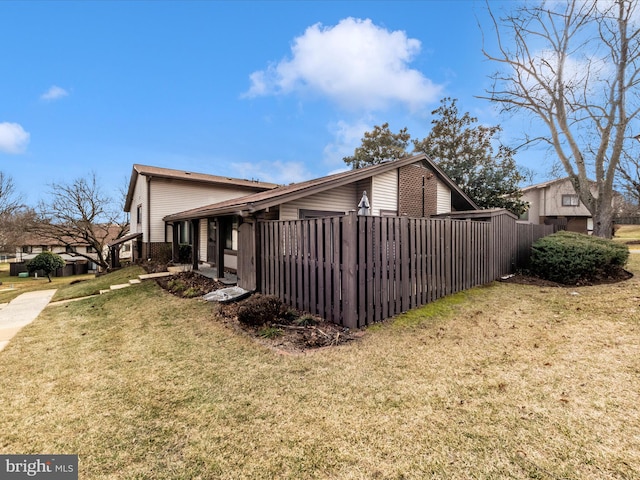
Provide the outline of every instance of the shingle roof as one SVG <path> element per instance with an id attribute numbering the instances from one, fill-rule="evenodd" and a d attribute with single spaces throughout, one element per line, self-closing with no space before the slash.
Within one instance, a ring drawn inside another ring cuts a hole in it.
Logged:
<path id="1" fill-rule="evenodd" d="M 141 176 L 172 179 L 190 182 L 217 185 L 240 186 L 259 191 L 271 189 L 279 185 L 272 183 L 262 182 L 255 180 L 241 179 L 174 169 L 150 166 L 138 164 L 134 164 L 125 203 L 125 211 L 130 211 L 131 203 L 137 177 Z"/>
<path id="2" fill-rule="evenodd" d="M 424 153 L 398 160 L 386 162 L 371 166 L 339 173 L 306 181 L 278 187 L 274 189 L 213 204 L 166 216 L 164 221 L 176 221 L 220 215 L 233 214 L 251 213 L 303 197 L 374 176 L 383 172 L 421 161 L 427 162 L 429 166 L 464 204 L 466 208 L 477 209 L 477 205 L 434 163 Z"/>
<path id="3" fill-rule="evenodd" d="M 25 237 L 22 244 L 26 246 L 62 246 L 66 245 L 77 246 L 89 245 L 84 239 L 67 236 L 60 238 L 54 238 L 52 234 L 48 234 L 46 230 L 46 226 L 41 226 L 42 231 L 32 233 Z M 95 232 L 98 240 L 103 240 L 105 244 L 116 240 L 122 231 L 122 227 L 118 225 L 111 225 L 101 224 L 96 226 Z"/>
<path id="4" fill-rule="evenodd" d="M 568 180 L 568 176 L 563 178 L 559 178 L 532 185 L 526 187 L 521 189 L 522 193 L 527 191 L 536 189 L 545 188 L 556 183 L 562 182 Z"/>

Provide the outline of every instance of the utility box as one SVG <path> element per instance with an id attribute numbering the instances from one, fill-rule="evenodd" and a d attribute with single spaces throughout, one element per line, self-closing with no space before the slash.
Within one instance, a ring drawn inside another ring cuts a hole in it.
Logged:
<path id="1" fill-rule="evenodd" d="M 29 277 L 29 273 L 27 272 L 20 272 L 18 275 L 19 278 L 27 278 Z"/>

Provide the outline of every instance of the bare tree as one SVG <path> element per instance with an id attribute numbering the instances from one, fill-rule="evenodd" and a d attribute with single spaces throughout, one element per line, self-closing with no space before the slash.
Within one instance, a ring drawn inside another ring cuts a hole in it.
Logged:
<path id="1" fill-rule="evenodd" d="M 25 245 L 27 237 L 34 228 L 37 218 L 36 212 L 32 208 L 24 207 L 13 211 L 11 214 L 0 215 L 0 251 L 7 252 L 15 252 L 17 248 Z"/>
<path id="2" fill-rule="evenodd" d="M 38 231 L 41 235 L 52 238 L 69 247 L 74 247 L 80 244 L 91 246 L 95 252 L 97 261 L 90 254 L 82 252 L 75 252 L 80 256 L 96 262 L 101 269 L 108 269 L 108 254 L 107 245 L 110 241 L 123 235 L 127 227 L 121 207 L 114 202 L 111 197 L 102 193 L 94 173 L 87 178 L 78 178 L 70 183 L 54 183 L 50 185 L 50 201 L 40 203 L 38 208 L 40 219 Z"/>
<path id="3" fill-rule="evenodd" d="M 543 138 L 553 149 L 581 199 L 594 217 L 594 235 L 611 237 L 614 211 L 612 205 L 614 183 L 621 156 L 632 140 L 629 125 L 639 115 L 638 86 L 640 79 L 640 32 L 635 14 L 637 2 L 629 0 L 598 1 L 594 0 L 570 0 L 562 2 L 525 2 L 510 15 L 498 18 L 489 10 L 497 38 L 497 54 L 483 50 L 486 57 L 500 65 L 502 69 L 492 76 L 494 81 L 485 98 L 499 103 L 505 112 L 527 112 L 542 122 L 548 134 Z M 590 180 L 596 180 L 597 193 L 592 193 Z"/>
<path id="4" fill-rule="evenodd" d="M 11 177 L 6 175 L 0 171 L 0 216 L 11 215 L 22 207 L 22 197 L 17 194 L 13 180 Z"/>
<path id="5" fill-rule="evenodd" d="M 632 152 L 625 151 L 622 158 L 618 169 L 620 174 L 618 187 L 629 203 L 640 206 L 640 157 Z"/>
<path id="6" fill-rule="evenodd" d="M 12 178 L 0 171 L 0 251 L 6 252 L 15 251 L 15 248 L 20 245 L 27 227 L 23 220 L 29 217 L 30 212 L 26 210 L 22 202 L 22 197 L 16 192 L 15 185 Z"/>

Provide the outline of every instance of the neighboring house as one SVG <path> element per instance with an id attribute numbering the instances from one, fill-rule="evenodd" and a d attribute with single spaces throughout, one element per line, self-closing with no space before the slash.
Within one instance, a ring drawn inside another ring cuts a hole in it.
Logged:
<path id="1" fill-rule="evenodd" d="M 562 178 L 530 186 L 523 189 L 521 199 L 529 204 L 529 209 L 522 218 L 534 224 L 543 224 L 556 225 L 560 228 L 579 233 L 593 233 L 593 220 L 591 214 L 579 198 L 569 178 Z M 595 185 L 592 192 L 596 194 Z"/>
<path id="2" fill-rule="evenodd" d="M 123 246 L 120 250 L 130 249 L 129 259 L 163 258 L 170 259 L 174 231 L 166 226 L 163 217 L 181 211 L 250 194 L 276 188 L 275 184 L 217 176 L 186 171 L 140 165 L 136 164 L 133 168 L 125 204 L 124 211 L 130 213 L 130 232 L 127 239 L 120 242 Z M 173 224 L 179 243 L 192 243 L 193 233 L 188 222 L 177 222 Z M 128 241 L 130 246 L 124 246 Z"/>
<path id="3" fill-rule="evenodd" d="M 398 216 L 425 217 L 445 214 L 454 211 L 478 210 L 477 205 L 435 164 L 426 156 L 422 154 L 415 156 L 280 187 L 247 196 L 227 200 L 179 212 L 168 213 L 163 219 L 166 224 L 165 231 L 171 231 L 175 257 L 177 244 L 182 243 L 181 228 L 188 221 L 195 233 L 193 237 L 194 267 L 203 262 L 218 268 L 218 272 L 235 270 L 242 254 L 238 247 L 238 228 L 244 223 L 253 223 L 257 220 L 293 220 L 344 214 L 356 210 L 365 190 L 368 196 L 370 214 L 376 216 Z"/>
<path id="4" fill-rule="evenodd" d="M 87 263 L 87 271 L 95 271 L 99 268 L 96 263 L 98 256 L 94 248 L 81 239 L 70 238 L 65 238 L 61 240 L 48 237 L 44 235 L 30 235 L 26 237 L 22 246 L 16 249 L 15 262 L 28 262 L 39 254 L 47 251 L 58 254 L 64 259 L 67 264 L 74 263 Z M 119 226 L 114 225 L 109 227 L 105 244 L 116 238 L 120 230 Z"/>

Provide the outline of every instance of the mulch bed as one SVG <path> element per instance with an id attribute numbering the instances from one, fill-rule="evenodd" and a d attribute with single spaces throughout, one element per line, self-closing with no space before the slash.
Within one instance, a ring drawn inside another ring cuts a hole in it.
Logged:
<path id="1" fill-rule="evenodd" d="M 250 336 L 260 343 L 275 349 L 281 353 L 300 353 L 310 349 L 315 349 L 339 345 L 352 341 L 362 336 L 364 332 L 360 331 L 355 331 L 310 315 L 306 315 L 310 324 L 305 325 L 293 320 L 281 319 L 271 324 L 258 327 L 243 324 L 236 319 L 238 310 L 246 300 L 217 305 L 218 316 L 224 324 L 235 330 Z M 198 298 L 210 292 L 229 286 L 191 271 L 178 273 L 173 275 L 156 279 L 157 283 L 165 290 L 177 296 L 185 298 Z M 291 317 L 302 318 L 305 313 L 290 309 Z M 154 266 L 153 271 L 163 271 Z"/>
<path id="2" fill-rule="evenodd" d="M 171 276 L 156 278 L 157 283 L 164 289 L 180 297 L 188 298 L 201 297 L 207 293 L 228 287 L 220 282 L 191 271 L 178 273 Z"/>
<path id="3" fill-rule="evenodd" d="M 288 309 L 296 319 L 306 318 L 310 324 L 302 324 L 292 319 L 281 318 L 274 322 L 261 326 L 246 325 L 238 321 L 238 310 L 247 300 L 223 304 L 218 305 L 218 314 L 226 324 L 249 335 L 260 343 L 276 350 L 281 353 L 301 353 L 307 350 L 341 345 L 355 340 L 363 335 L 363 331 L 355 331 L 311 315 L 292 309 Z M 267 335 L 275 332 L 274 336 Z"/>
<path id="4" fill-rule="evenodd" d="M 552 287 L 573 288 L 583 286 L 592 286 L 596 285 L 616 283 L 627 280 L 633 277 L 633 274 L 624 269 L 620 269 L 609 275 L 596 277 L 591 279 L 581 281 L 572 285 L 563 284 L 523 273 L 518 273 L 501 280 L 502 282 L 545 287 Z"/>

